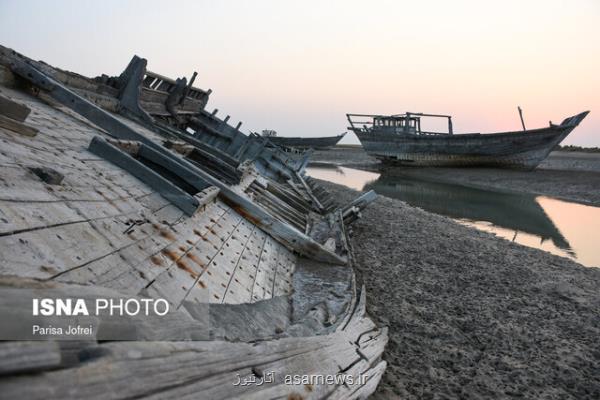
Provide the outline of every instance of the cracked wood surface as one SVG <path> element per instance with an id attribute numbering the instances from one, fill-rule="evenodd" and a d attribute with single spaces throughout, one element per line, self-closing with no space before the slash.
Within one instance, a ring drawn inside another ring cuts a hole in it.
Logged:
<path id="1" fill-rule="evenodd" d="M 1 396 L 31 398 L 258 398 L 366 398 L 375 389 L 387 364 L 380 358 L 387 340 L 387 329 L 377 328 L 365 313 L 364 289 L 357 296 L 353 271 L 348 303 L 333 304 L 330 300 L 341 297 L 328 289 L 331 282 L 317 277 L 312 284 L 323 287 L 313 293 L 323 298 L 317 309 L 300 307 L 301 296 L 293 291 L 294 272 L 303 261 L 267 229 L 219 195 L 219 189 L 212 186 L 195 195 L 197 210 L 189 217 L 160 194 L 124 170 L 87 151 L 91 138 L 108 134 L 91 121 L 52 100 L 41 91 L 38 98 L 2 86 L 1 93 L 31 109 L 26 123 L 39 131 L 35 137 L 17 135 L 0 127 L 0 291 L 6 279 L 14 279 L 13 285 L 52 285 L 72 294 L 84 292 L 84 296 L 113 293 L 124 296 L 163 297 L 178 311 L 167 323 L 147 330 L 148 335 L 139 339 L 160 340 L 163 333 L 180 331 L 193 336 L 196 329 L 208 328 L 205 321 L 197 320 L 199 307 L 213 304 L 211 323 L 215 323 L 214 340 L 175 342 L 27 342 L 3 342 L 0 347 L 0 390 Z M 307 177 L 305 184 L 284 183 L 258 175 L 253 167 L 241 170 L 239 184 L 218 184 L 230 196 L 244 196 L 248 202 L 265 206 L 275 217 L 270 223 L 294 225 L 299 232 L 305 232 L 318 217 L 312 205 L 311 191 L 328 212 L 335 208 L 335 203 Z M 108 111 L 119 108 L 109 87 L 46 65 L 43 71 Z M 288 385 L 283 382 L 284 375 L 343 374 L 367 378 L 361 385 Z M 265 386 L 234 387 L 235 377 L 259 376 L 274 370 L 277 381 Z M 112 115 L 121 123 L 158 145 L 166 138 L 124 117 Z M 65 177 L 59 184 L 47 184 L 31 171 L 32 167 L 46 167 Z M 1 80 L 15 80 L 3 66 Z M 7 51 L 0 47 L 0 64 Z M 196 160 L 200 166 L 213 156 Z M 317 262 L 318 268 L 326 269 L 332 266 Z M 257 319 L 246 323 L 241 316 Z"/>
<path id="2" fill-rule="evenodd" d="M 7 275 L 14 274 L 26 277 L 98 284 L 136 294 L 145 289 L 163 295 L 177 306 L 192 292 L 195 284 L 214 290 L 211 301 L 222 302 L 227 297 L 236 302 L 256 301 L 272 295 L 271 291 L 259 291 L 242 294 L 235 280 L 246 282 L 249 278 L 244 271 L 257 268 L 244 260 L 236 261 L 241 267 L 225 272 L 219 267 L 231 265 L 232 261 L 219 254 L 221 248 L 239 248 L 242 236 L 229 235 L 223 227 L 246 220 L 218 199 L 214 199 L 190 219 L 149 187 L 119 168 L 86 151 L 89 140 L 101 132 L 75 118 L 16 91 L 9 92 L 33 110 L 27 120 L 41 131 L 36 138 L 15 137 L 0 130 L 0 162 L 3 168 L 0 177 L 0 248 L 11 248 L 0 257 L 0 272 Z M 66 175 L 61 185 L 46 185 L 29 171 L 28 166 L 48 165 Z M 263 234 L 270 245 L 290 258 L 290 251 Z M 276 283 L 285 293 L 290 291 L 289 276 L 280 275 L 281 282 Z M 234 283 L 226 297 L 223 285 L 227 288 L 230 280 Z M 273 269 L 267 279 L 278 280 Z"/>
<path id="3" fill-rule="evenodd" d="M 199 398 L 222 399 L 232 398 L 249 399 L 280 398 L 333 398 L 342 399 L 365 398 L 376 386 L 386 366 L 380 359 L 387 337 L 387 328 L 379 329 L 366 317 L 364 288 L 347 320 L 331 333 L 321 336 L 288 337 L 252 343 L 220 341 L 164 342 L 88 342 L 70 343 L 71 348 L 43 342 L 3 343 L 0 349 L 4 361 L 0 365 L 3 372 L 28 371 L 27 375 L 3 376 L 0 380 L 0 391 L 9 398 L 20 397 L 31 399 L 61 398 L 66 399 L 180 398 L 195 399 Z M 364 384 L 328 384 L 321 382 L 310 384 L 286 384 L 286 376 L 336 375 L 341 373 L 364 379 Z M 236 386 L 237 377 L 264 376 L 272 371 L 275 382 L 262 385 Z M 75 348 L 78 355 L 77 360 L 69 362 L 68 355 Z"/>

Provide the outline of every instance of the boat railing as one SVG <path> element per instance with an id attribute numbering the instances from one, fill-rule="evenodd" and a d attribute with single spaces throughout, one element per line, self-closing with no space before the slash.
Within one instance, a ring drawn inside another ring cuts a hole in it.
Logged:
<path id="1" fill-rule="evenodd" d="M 143 82 L 143 86 L 148 89 L 169 93 L 178 83 L 177 81 L 154 72 L 147 70 L 144 75 Z M 208 90 L 206 91 L 193 86 L 197 73 L 198 72 L 194 72 L 189 82 L 187 82 L 187 97 L 194 99 L 200 100 L 211 94 L 212 90 Z"/>
<path id="2" fill-rule="evenodd" d="M 403 114 L 396 114 L 388 116 L 372 114 L 346 114 L 350 125 L 349 129 L 368 132 L 378 125 L 374 121 L 383 121 L 388 120 L 393 122 L 394 124 L 390 126 L 383 125 L 386 127 L 396 128 L 409 133 L 421 135 L 442 135 L 453 134 L 453 129 L 452 120 L 450 115 L 407 112 Z M 438 118 L 446 118 L 448 121 L 448 132 L 441 132 L 421 131 L 421 117 Z M 396 125 L 398 121 L 405 121 L 403 126 Z M 412 125 L 409 126 L 410 121 L 413 121 Z M 411 128 L 412 126 L 412 131 L 408 132 Z M 365 118 L 371 119 L 366 121 Z"/>
<path id="3" fill-rule="evenodd" d="M 445 132 L 440 132 L 424 131 L 420 131 L 419 134 L 422 135 L 448 135 L 451 133 Z"/>

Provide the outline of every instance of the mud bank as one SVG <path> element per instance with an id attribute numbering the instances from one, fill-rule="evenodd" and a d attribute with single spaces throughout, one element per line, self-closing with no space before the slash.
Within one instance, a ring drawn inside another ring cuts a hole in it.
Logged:
<path id="1" fill-rule="evenodd" d="M 387 169 L 386 173 L 407 175 L 417 178 L 431 179 L 484 188 L 490 188 L 550 196 L 589 205 L 600 205 L 600 154 L 596 154 L 569 152 L 553 152 L 535 171 L 525 171 L 477 168 L 397 168 Z M 361 147 L 355 148 L 336 148 L 329 151 L 316 152 L 311 159 L 316 162 L 327 162 L 345 166 L 373 171 L 381 172 L 381 165 L 376 159 L 366 154 Z"/>
<path id="2" fill-rule="evenodd" d="M 401 201 L 380 197 L 353 227 L 351 241 L 356 255 L 358 272 L 367 289 L 369 313 L 388 328 L 390 340 L 383 357 L 390 363 L 374 398 L 432 399 L 436 398 L 507 398 L 592 399 L 600 396 L 600 269 L 584 267 L 570 260 L 516 244 L 458 224 L 449 219 L 411 207 Z M 342 186 L 321 181 L 341 202 L 351 198 L 357 193 Z"/>

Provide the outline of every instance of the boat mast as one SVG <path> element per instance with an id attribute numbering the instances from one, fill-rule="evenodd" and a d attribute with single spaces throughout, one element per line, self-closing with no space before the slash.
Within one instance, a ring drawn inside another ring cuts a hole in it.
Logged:
<path id="1" fill-rule="evenodd" d="M 522 125 L 524 131 L 526 131 L 526 127 L 525 126 L 523 117 L 522 112 L 522 110 L 520 106 L 518 106 L 518 110 L 520 118 Z"/>

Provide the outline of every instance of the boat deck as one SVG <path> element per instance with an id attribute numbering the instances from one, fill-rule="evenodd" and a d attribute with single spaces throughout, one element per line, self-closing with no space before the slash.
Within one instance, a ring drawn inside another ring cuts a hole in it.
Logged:
<path id="1" fill-rule="evenodd" d="M 30 290 L 47 291 L 61 297 L 97 299 L 103 297 L 166 299 L 174 310 L 164 320 L 119 322 L 128 333 L 127 341 L 101 336 L 102 328 L 111 324 L 101 318 L 93 322 L 101 328 L 89 339 L 72 341 L 19 341 L 14 337 L 0 343 L 0 390 L 4 396 L 37 399 L 64 398 L 197 398 L 200 392 L 205 398 L 364 398 L 373 392 L 387 364 L 380 358 L 387 340 L 387 329 L 377 327 L 365 312 L 365 292 L 355 282 L 343 219 L 354 218 L 365 199 L 345 207 L 335 204 L 312 181 L 295 176 L 291 165 L 278 161 L 275 167 L 264 158 L 240 163 L 231 176 L 219 175 L 210 168 L 202 169 L 202 159 L 174 150 L 161 149 L 173 159 L 192 161 L 200 173 L 191 178 L 208 182 L 202 190 L 189 190 L 189 184 L 176 181 L 171 193 L 153 183 L 161 176 L 141 174 L 136 160 L 127 165 L 91 149 L 91 143 L 98 140 L 121 153 L 135 155 L 142 143 L 163 145 L 168 138 L 138 121 L 111 112 L 109 98 L 101 109 L 111 118 L 130 128 L 143 142 L 116 140 L 113 132 L 101 127 L 74 106 L 59 102 L 49 91 L 22 89 L 22 82 L 5 65 L 0 65 L 0 96 L 32 110 L 19 129 L 0 128 L 0 311 L 5 321 L 13 322 L 31 313 Z M 320 383 L 313 385 L 285 382 L 286 375 L 316 375 L 363 376 L 358 384 Z M 262 377 L 272 372 L 276 379 L 267 385 L 234 386 L 238 378 Z M 229 158 L 202 153 L 207 161 L 220 162 Z M 164 174 L 164 169 L 146 164 Z M 195 151 L 208 151 L 200 145 Z M 294 179 L 281 179 L 281 173 Z M 193 203 L 193 212 L 185 206 Z"/>

